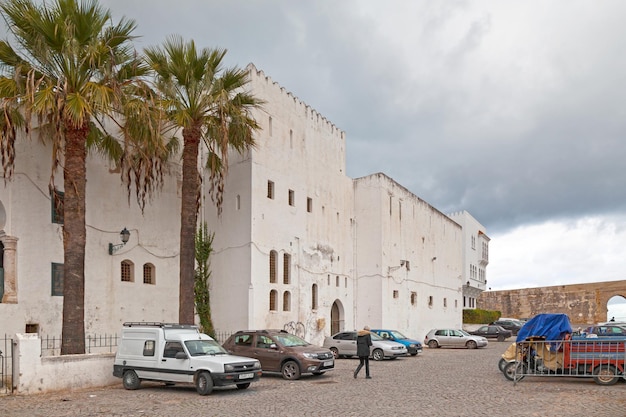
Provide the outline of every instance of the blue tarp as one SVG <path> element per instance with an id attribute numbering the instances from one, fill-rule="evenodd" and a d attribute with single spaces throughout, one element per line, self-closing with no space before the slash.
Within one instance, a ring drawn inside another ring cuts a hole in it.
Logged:
<path id="1" fill-rule="evenodd" d="M 572 334 L 572 328 L 568 316 L 565 314 L 539 314 L 528 321 L 518 332 L 516 341 L 521 342 L 530 337 L 541 337 L 546 339 L 544 340 L 563 340 L 566 334 Z"/>

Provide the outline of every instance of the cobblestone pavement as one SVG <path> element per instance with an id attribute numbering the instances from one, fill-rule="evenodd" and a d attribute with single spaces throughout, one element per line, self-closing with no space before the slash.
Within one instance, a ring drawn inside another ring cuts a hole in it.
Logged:
<path id="1" fill-rule="evenodd" d="M 556 377 L 528 377 L 514 384 L 504 378 L 497 366 L 500 356 L 511 343 L 512 339 L 504 343 L 491 342 L 487 348 L 474 350 L 456 349 L 427 349 L 418 356 L 378 362 L 371 361 L 372 379 L 366 380 L 362 371 L 357 380 L 353 379 L 352 372 L 358 363 L 357 359 L 337 359 L 335 369 L 321 376 L 303 376 L 299 381 L 286 381 L 279 376 L 267 375 L 244 391 L 231 388 L 218 388 L 210 396 L 199 396 L 192 386 L 173 386 L 144 382 L 139 390 L 133 391 L 124 390 L 121 383 L 110 387 L 41 395 L 0 397 L 0 417 L 121 416 L 321 416 L 405 416 L 428 415 L 441 417 L 450 416 L 558 416 L 613 417 L 626 416 L 626 384 L 622 381 L 612 386 L 599 386 L 590 379 Z"/>

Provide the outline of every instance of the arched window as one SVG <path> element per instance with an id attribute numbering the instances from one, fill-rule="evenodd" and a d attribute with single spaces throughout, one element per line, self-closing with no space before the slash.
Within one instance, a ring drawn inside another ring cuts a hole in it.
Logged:
<path id="1" fill-rule="evenodd" d="M 290 284 L 290 261 L 291 257 L 290 255 L 285 253 L 283 259 L 283 283 L 286 284 Z"/>
<path id="2" fill-rule="evenodd" d="M 121 281 L 124 282 L 134 282 L 134 264 L 132 261 L 128 260 L 123 260 L 121 263 Z"/>
<path id="3" fill-rule="evenodd" d="M 143 267 L 143 280 L 144 284 L 156 284 L 155 279 L 155 267 L 154 265 L 150 263 L 146 263 Z"/>
<path id="4" fill-rule="evenodd" d="M 291 295 L 289 291 L 285 291 L 283 294 L 283 311 L 290 311 L 291 297 Z"/>
<path id="5" fill-rule="evenodd" d="M 272 311 L 276 311 L 277 309 L 277 298 L 278 292 L 275 290 L 271 290 L 270 293 L 270 306 L 269 310 Z"/>
<path id="6" fill-rule="evenodd" d="M 312 287 L 312 297 L 311 306 L 312 310 L 317 310 L 318 306 L 318 288 L 317 284 L 313 284 Z"/>
<path id="7" fill-rule="evenodd" d="M 277 281 L 276 273 L 277 253 L 274 249 L 270 252 L 269 267 L 269 282 L 272 283 L 276 283 Z"/>

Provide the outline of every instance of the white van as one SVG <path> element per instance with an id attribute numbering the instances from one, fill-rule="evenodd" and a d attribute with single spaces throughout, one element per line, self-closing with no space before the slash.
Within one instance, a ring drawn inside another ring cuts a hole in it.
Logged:
<path id="1" fill-rule="evenodd" d="M 114 362 L 113 375 L 122 379 L 124 388 L 132 390 L 139 388 L 141 380 L 162 381 L 169 384 L 178 383 L 193 383 L 199 395 L 209 395 L 215 386 L 235 385 L 239 389 L 247 389 L 251 382 L 258 381 L 262 373 L 260 362 L 253 358 L 231 355 L 212 338 L 199 332 L 197 326 L 164 323 L 128 322 L 123 325 L 121 336 Z"/>

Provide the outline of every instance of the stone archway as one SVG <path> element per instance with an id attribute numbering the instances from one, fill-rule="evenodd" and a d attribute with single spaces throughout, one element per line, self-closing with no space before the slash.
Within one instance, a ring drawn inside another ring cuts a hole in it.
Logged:
<path id="1" fill-rule="evenodd" d="M 344 309 L 342 304 L 340 300 L 335 300 L 331 308 L 331 335 L 344 330 L 345 314 Z"/>

